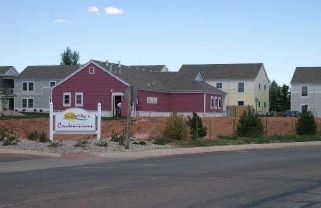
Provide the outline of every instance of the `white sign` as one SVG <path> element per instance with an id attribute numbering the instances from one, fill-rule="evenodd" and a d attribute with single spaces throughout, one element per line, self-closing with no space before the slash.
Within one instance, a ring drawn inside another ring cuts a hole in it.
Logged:
<path id="1" fill-rule="evenodd" d="M 157 104 L 157 97 L 147 97 L 147 104 Z"/>
<path id="2" fill-rule="evenodd" d="M 85 110 L 81 108 L 69 108 L 62 112 L 53 112 L 53 103 L 50 103 L 50 117 L 49 121 L 50 129 L 50 140 L 53 141 L 53 136 L 55 133 L 66 134 L 97 134 L 97 140 L 100 140 L 101 134 L 101 105 L 102 104 L 98 103 L 97 108 L 97 112 L 90 113 Z"/>
<path id="3" fill-rule="evenodd" d="M 79 108 L 71 108 L 59 113 L 57 113 L 55 119 L 55 125 L 54 127 L 56 132 L 62 131 L 64 132 L 73 131 L 71 132 L 78 131 L 96 131 L 96 128 L 95 115 L 88 112 L 83 109 Z"/>

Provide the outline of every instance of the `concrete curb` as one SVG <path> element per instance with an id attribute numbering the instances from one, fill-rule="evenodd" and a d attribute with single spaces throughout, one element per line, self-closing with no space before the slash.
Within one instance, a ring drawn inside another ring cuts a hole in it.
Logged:
<path id="1" fill-rule="evenodd" d="M 19 154 L 39 156 L 62 158 L 95 158 L 99 157 L 104 158 L 134 159 L 150 157 L 156 157 L 174 155 L 192 154 L 201 153 L 217 152 L 230 151 L 251 150 L 256 149 L 267 149 L 286 148 L 290 148 L 304 146 L 321 146 L 321 141 L 317 141 L 315 142 L 304 142 L 282 143 L 256 144 L 234 145 L 215 146 L 207 147 L 178 148 L 166 149 L 159 149 L 136 152 L 124 151 L 126 152 L 117 152 L 95 153 L 51 153 L 32 151 L 26 150 L 0 149 L 0 153 L 13 154 Z"/>

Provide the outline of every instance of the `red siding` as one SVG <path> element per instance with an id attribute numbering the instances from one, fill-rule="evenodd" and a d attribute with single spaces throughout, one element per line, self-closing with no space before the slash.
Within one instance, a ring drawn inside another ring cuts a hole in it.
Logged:
<path id="1" fill-rule="evenodd" d="M 107 73 L 103 70 L 93 64 L 89 64 L 88 66 L 79 71 L 73 76 L 53 89 L 52 96 L 55 110 L 62 110 L 68 108 L 63 106 L 63 93 L 67 92 L 71 93 L 71 107 L 75 107 L 75 92 L 83 92 L 83 108 L 87 110 L 97 110 L 97 103 L 102 103 L 102 110 L 111 110 L 111 96 L 112 94 L 111 89 L 114 92 L 122 92 L 128 87 Z M 89 74 L 89 67 L 95 67 L 95 74 Z"/>
<path id="2" fill-rule="evenodd" d="M 167 93 L 148 91 L 138 91 L 138 99 L 139 99 L 138 103 L 137 110 L 142 111 L 167 112 L 204 112 L 204 93 Z M 211 96 L 221 96 L 214 94 L 206 94 L 206 112 L 213 112 L 213 109 L 211 109 Z M 147 97 L 157 97 L 157 104 L 147 104 Z M 216 112 L 221 112 L 221 110 L 216 110 Z"/>

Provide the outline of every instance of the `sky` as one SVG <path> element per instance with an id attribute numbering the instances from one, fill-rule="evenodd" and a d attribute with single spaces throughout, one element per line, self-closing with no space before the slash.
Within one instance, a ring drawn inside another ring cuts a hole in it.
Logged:
<path id="1" fill-rule="evenodd" d="M 92 59 L 117 63 L 119 61 L 125 65 L 166 65 L 170 71 L 178 71 L 182 64 L 221 64 L 244 63 L 263 63 L 270 81 L 274 80 L 280 85 L 289 85 L 296 67 L 302 67 L 321 66 L 321 1 L 317 0 L 0 0 L 0 66 L 13 66 L 20 72 L 29 65 L 60 65 L 61 55 L 68 47 L 73 51 L 79 52 L 81 65 Z"/>

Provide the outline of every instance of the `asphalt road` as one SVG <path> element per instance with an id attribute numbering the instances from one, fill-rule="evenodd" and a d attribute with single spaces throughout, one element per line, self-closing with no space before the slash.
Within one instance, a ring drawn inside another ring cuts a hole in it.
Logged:
<path id="1" fill-rule="evenodd" d="M 0 208 L 9 207 L 22 208 L 29 207 L 35 208 L 40 207 L 60 207 L 77 208 L 81 207 L 138 208 L 168 207 L 187 208 L 244 207 L 248 208 L 257 207 L 321 207 L 321 146 L 313 147 L 293 147 L 289 148 L 224 152 L 218 152 L 164 157 L 134 160 L 112 161 L 104 159 L 70 159 L 54 158 L 55 161 L 65 163 L 64 167 L 40 169 L 30 171 L 8 172 L 0 172 Z M 27 158 L 29 163 L 52 162 L 53 158 Z M 19 162 L 2 159 L 0 165 L 10 163 L 19 164 Z"/>

